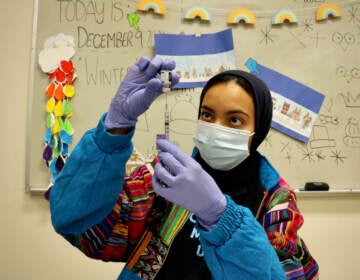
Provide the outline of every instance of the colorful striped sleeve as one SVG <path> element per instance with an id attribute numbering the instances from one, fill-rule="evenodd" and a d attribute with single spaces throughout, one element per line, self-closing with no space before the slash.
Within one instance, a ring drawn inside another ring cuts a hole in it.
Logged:
<path id="1" fill-rule="evenodd" d="M 125 178 L 123 189 L 116 203 L 111 212 L 103 221 L 88 229 L 84 233 L 77 235 L 64 235 L 65 238 L 74 246 L 81 250 L 88 257 L 105 261 L 126 261 L 129 256 L 143 235 L 149 222 L 159 218 L 161 211 L 158 210 L 154 211 L 155 194 L 152 188 L 152 177 L 146 166 L 141 166 L 129 176 Z M 153 216 L 156 211 L 156 217 Z"/>
<path id="2" fill-rule="evenodd" d="M 283 267 L 289 280 L 301 280 L 299 279 L 313 280 L 318 279 L 318 264 L 311 255 L 304 242 L 299 235 L 298 232 L 303 224 L 304 220 L 302 215 L 298 208 L 295 193 L 283 179 L 280 179 L 279 184 L 268 192 L 264 203 L 265 207 L 264 213 L 259 220 L 262 224 L 266 232 L 270 242 L 276 251 Z"/>

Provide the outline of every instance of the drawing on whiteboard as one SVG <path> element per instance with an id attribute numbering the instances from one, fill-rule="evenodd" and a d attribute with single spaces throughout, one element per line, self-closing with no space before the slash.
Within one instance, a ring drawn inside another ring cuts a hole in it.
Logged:
<path id="1" fill-rule="evenodd" d="M 321 150 L 316 150 L 315 153 L 315 155 L 318 160 L 319 161 L 324 160 L 327 158 L 325 157 L 327 156 L 323 155 L 323 151 Z"/>
<path id="2" fill-rule="evenodd" d="M 288 142 L 280 141 L 281 146 L 280 151 L 281 154 L 283 154 L 285 153 L 284 158 L 290 165 L 291 163 L 291 159 L 292 161 L 293 156 L 291 152 L 292 148 L 290 142 L 286 141 Z"/>
<path id="3" fill-rule="evenodd" d="M 360 16 L 358 16 L 358 7 L 355 8 L 353 5 L 347 12 L 348 12 L 349 20 L 350 23 L 358 24 L 360 21 Z"/>
<path id="4" fill-rule="evenodd" d="M 291 163 L 291 161 L 292 157 L 287 151 L 285 158 L 288 162 L 290 165 Z"/>
<path id="5" fill-rule="evenodd" d="M 334 104 L 333 98 L 329 97 L 327 97 L 324 102 L 322 107 L 328 112 L 331 112 L 332 109 Z"/>
<path id="6" fill-rule="evenodd" d="M 302 47 L 306 48 L 306 44 L 302 41 L 300 39 L 301 34 L 295 34 L 292 32 L 288 32 L 291 34 L 292 38 L 292 39 L 287 42 L 295 41 L 294 40 L 298 42 Z"/>
<path id="7" fill-rule="evenodd" d="M 338 94 L 343 98 L 345 105 L 345 107 L 352 108 L 360 108 L 360 93 L 356 95 L 353 96 L 350 92 L 345 93 L 347 94 L 342 93 Z"/>
<path id="8" fill-rule="evenodd" d="M 330 139 L 327 127 L 322 125 L 314 125 L 313 127 L 312 136 L 310 141 L 310 147 L 313 149 L 323 148 L 334 147 L 336 146 L 336 143 L 334 139 Z"/>
<path id="9" fill-rule="evenodd" d="M 302 155 L 302 160 L 306 160 L 310 163 L 315 162 L 315 157 L 314 152 L 310 149 L 309 149 L 308 145 L 303 146 L 305 147 L 301 147 Z"/>
<path id="10" fill-rule="evenodd" d="M 338 125 L 339 124 L 339 120 L 337 116 L 333 116 L 322 114 L 321 113 L 318 117 L 321 123 L 321 124 L 325 125 L 326 124 Z"/>
<path id="11" fill-rule="evenodd" d="M 267 26 L 266 25 L 265 29 L 261 29 L 261 34 L 262 38 L 260 42 L 260 44 L 264 42 L 265 42 L 266 46 L 267 45 L 270 43 L 274 43 L 274 41 L 273 37 L 277 35 L 271 35 L 270 32 L 272 31 L 271 27 Z"/>
<path id="12" fill-rule="evenodd" d="M 353 147 L 360 147 L 360 131 L 359 122 L 356 118 L 352 117 L 348 120 L 348 122 L 345 126 L 345 136 L 343 139 L 343 141 L 346 146 Z"/>
<path id="13" fill-rule="evenodd" d="M 332 36 L 332 40 L 335 44 L 339 45 L 344 52 L 348 50 L 349 46 L 355 44 L 356 40 L 356 39 L 355 35 L 349 32 L 343 33 L 338 32 L 334 32 Z"/>
<path id="14" fill-rule="evenodd" d="M 179 90 L 175 95 L 175 105 L 171 108 L 170 113 L 170 131 L 177 134 L 188 135 L 192 135 L 195 131 L 197 116 L 197 110 L 196 106 L 192 102 L 192 98 L 193 94 L 188 90 Z M 190 90 L 194 92 L 194 89 Z"/>
<path id="15" fill-rule="evenodd" d="M 319 36 L 319 32 L 316 32 L 316 35 L 309 38 L 315 40 L 316 44 L 315 42 L 315 47 L 317 48 L 319 44 L 319 40 L 321 39 L 322 40 L 327 39 L 327 37 Z"/>
<path id="16" fill-rule="evenodd" d="M 301 27 L 303 27 L 303 31 L 306 32 L 310 32 L 314 30 L 313 25 L 314 27 L 314 23 L 312 19 L 304 19 L 300 24 Z"/>
<path id="17" fill-rule="evenodd" d="M 353 67 L 352 69 L 348 69 L 344 66 L 338 66 L 336 70 L 336 75 L 337 75 L 344 78 L 345 79 L 347 83 L 349 83 L 354 79 L 360 79 L 360 69 L 357 67 Z"/>
<path id="18" fill-rule="evenodd" d="M 344 161 L 347 157 L 341 155 L 341 151 L 337 150 L 333 151 L 331 151 L 332 155 L 329 156 L 333 158 L 334 158 L 336 164 L 338 165 L 340 163 L 344 163 Z"/>
<path id="19" fill-rule="evenodd" d="M 306 160 L 309 163 L 315 163 L 317 158 L 317 162 L 323 161 L 326 160 L 327 156 L 323 154 L 324 150 L 318 150 L 314 151 L 307 145 L 305 146 L 299 147 L 302 153 L 302 160 Z M 333 158 L 336 165 L 339 165 L 339 163 L 344 163 L 347 158 L 346 156 L 343 156 L 341 151 L 339 150 L 331 150 L 329 156 L 327 157 Z"/>
<path id="20" fill-rule="evenodd" d="M 149 127 L 150 127 L 147 115 L 149 114 L 146 112 L 144 113 L 140 116 L 139 115 L 139 119 L 137 123 L 137 130 L 144 131 L 148 131 L 146 132 L 150 131 Z"/>
<path id="21" fill-rule="evenodd" d="M 280 142 L 282 147 L 281 150 L 281 152 L 288 151 L 292 150 L 290 148 L 290 142 L 286 142 L 286 143 L 282 141 Z"/>

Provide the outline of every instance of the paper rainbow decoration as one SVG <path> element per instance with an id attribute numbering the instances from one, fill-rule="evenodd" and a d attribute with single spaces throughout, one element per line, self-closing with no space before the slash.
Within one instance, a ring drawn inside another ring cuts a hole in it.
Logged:
<path id="1" fill-rule="evenodd" d="M 278 24 L 282 24 L 286 22 L 293 23 L 297 23 L 298 21 L 298 19 L 296 15 L 292 10 L 283 8 L 285 9 L 281 9 L 276 12 L 272 19 L 272 24 L 274 25 Z"/>
<path id="2" fill-rule="evenodd" d="M 208 11 L 207 9 L 202 6 L 195 5 L 187 9 L 184 14 L 184 18 L 193 20 L 197 17 L 198 17 L 202 20 L 206 21 L 210 21 L 211 19 L 211 15 Z"/>
<path id="3" fill-rule="evenodd" d="M 164 15 L 166 11 L 166 8 L 162 1 L 160 0 L 143 0 L 139 2 L 137 6 L 137 10 L 144 11 L 148 11 L 153 10 L 154 12 L 155 13 Z"/>
<path id="4" fill-rule="evenodd" d="M 227 21 L 227 23 L 232 24 L 240 23 L 243 22 L 247 24 L 254 24 L 256 23 L 256 19 L 253 13 L 249 10 L 245 8 L 237 8 L 239 9 L 234 9 L 229 15 Z"/>
<path id="5" fill-rule="evenodd" d="M 319 21 L 327 19 L 329 16 L 334 17 L 340 17 L 342 16 L 342 12 L 340 8 L 336 5 L 331 3 L 325 3 L 319 7 L 316 13 L 316 20 Z"/>

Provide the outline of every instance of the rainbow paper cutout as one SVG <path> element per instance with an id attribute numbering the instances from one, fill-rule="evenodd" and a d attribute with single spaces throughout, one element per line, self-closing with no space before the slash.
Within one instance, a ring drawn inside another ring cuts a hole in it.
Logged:
<path id="1" fill-rule="evenodd" d="M 211 19 L 211 15 L 208 11 L 207 9 L 202 6 L 195 5 L 187 9 L 184 14 L 184 18 L 193 20 L 197 18 L 197 17 L 201 19 L 199 20 L 210 21 Z"/>
<path id="2" fill-rule="evenodd" d="M 332 17 L 336 18 L 337 17 L 341 17 L 342 15 L 342 11 L 337 5 L 330 3 L 325 3 L 319 7 L 316 13 L 316 20 L 319 21 L 324 20 L 331 16 Z"/>
<path id="3" fill-rule="evenodd" d="M 297 23 L 298 21 L 297 15 L 291 10 L 289 9 L 284 9 L 286 8 L 282 9 L 281 9 L 276 12 L 272 19 L 272 23 L 273 25 L 287 23 L 285 22 L 293 23 Z"/>
<path id="4" fill-rule="evenodd" d="M 144 11 L 148 11 L 153 10 L 154 13 L 160 14 L 162 15 L 166 13 L 166 8 L 162 1 L 160 0 L 144 0 L 140 1 L 137 7 L 137 10 Z"/>
<path id="5" fill-rule="evenodd" d="M 234 9 L 229 15 L 227 21 L 227 23 L 231 24 L 235 24 L 243 22 L 247 24 L 254 24 L 256 23 L 256 19 L 253 13 L 249 10 L 245 8 L 236 8 L 238 9 Z"/>

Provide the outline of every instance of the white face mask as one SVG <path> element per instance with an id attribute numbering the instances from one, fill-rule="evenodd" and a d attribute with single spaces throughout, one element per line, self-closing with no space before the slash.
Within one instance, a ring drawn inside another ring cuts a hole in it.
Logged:
<path id="1" fill-rule="evenodd" d="M 199 120 L 197 128 L 193 138 L 194 143 L 199 150 L 201 156 L 208 165 L 214 169 L 226 171 L 235 167 L 247 158 L 249 154 L 248 144 L 250 136 L 254 134 L 248 131 L 230 128 L 223 126 Z"/>

